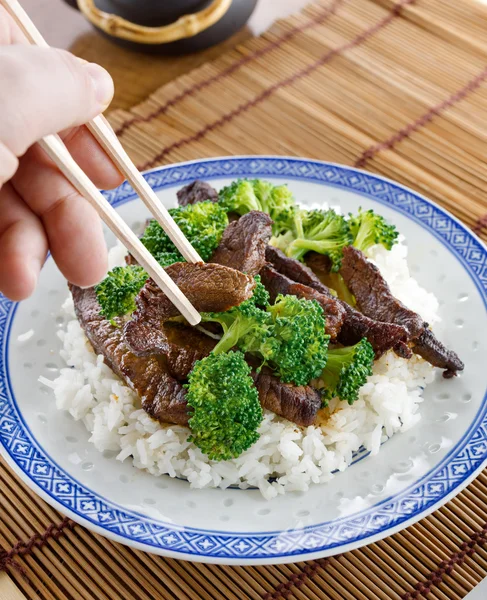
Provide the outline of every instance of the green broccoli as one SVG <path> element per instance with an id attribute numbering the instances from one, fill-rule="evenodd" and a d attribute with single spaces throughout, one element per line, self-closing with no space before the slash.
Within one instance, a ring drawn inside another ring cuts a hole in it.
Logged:
<path id="1" fill-rule="evenodd" d="M 135 309 L 135 298 L 149 276 L 142 267 L 137 265 L 129 265 L 121 267 L 116 267 L 108 273 L 107 277 L 102 282 L 95 286 L 96 295 L 101 308 L 100 314 L 111 320 L 114 325 L 113 317 L 120 316 L 132 313 Z"/>
<path id="2" fill-rule="evenodd" d="M 329 336 L 325 334 L 325 320 L 322 307 L 314 300 L 301 299 L 291 295 L 279 295 L 273 305 L 267 307 L 267 312 L 271 315 L 274 325 L 273 337 L 280 342 L 270 357 L 271 364 L 275 366 L 281 380 L 286 383 L 292 382 L 296 385 L 305 385 L 321 373 L 327 361 L 327 352 Z"/>
<path id="3" fill-rule="evenodd" d="M 165 268 L 177 262 L 184 262 L 184 259 L 180 253 L 176 250 L 172 252 L 170 251 L 165 251 L 159 252 L 154 255 L 155 258 L 162 267 Z"/>
<path id="4" fill-rule="evenodd" d="M 353 238 L 348 223 L 344 217 L 331 210 L 308 210 L 302 209 L 294 212 L 291 228 L 285 232 L 272 238 L 270 243 L 285 252 L 287 256 L 300 260 L 310 251 L 315 251 L 329 256 L 332 262 L 332 271 L 337 273 L 341 264 L 343 247 L 352 244 Z"/>
<path id="5" fill-rule="evenodd" d="M 348 221 L 353 238 L 353 245 L 357 248 L 364 252 L 370 247 L 375 244 L 382 244 L 387 250 L 391 250 L 392 246 L 397 242 L 398 232 L 395 226 L 387 223 L 385 219 L 371 209 L 363 212 L 361 207 L 356 215 L 350 213 Z"/>
<path id="6" fill-rule="evenodd" d="M 187 392 L 187 403 L 190 408 L 189 426 L 191 430 L 190 441 L 194 442 L 211 460 L 229 460 L 237 457 L 255 443 L 259 439 L 258 429 L 264 417 L 256 389 L 250 374 L 250 367 L 246 362 L 243 354 L 239 352 L 230 352 L 217 355 L 213 353 L 201 360 L 196 362 L 188 377 Z"/>
<path id="7" fill-rule="evenodd" d="M 242 352 L 252 354 L 275 371 L 283 382 L 292 382 L 298 385 L 304 385 L 321 373 L 326 363 L 327 346 L 329 337 L 324 333 L 325 321 L 322 309 L 317 302 L 290 296 L 279 296 L 273 306 L 267 305 L 264 310 L 258 307 L 268 300 L 267 293 L 259 281 L 253 297 L 238 306 L 222 313 L 201 313 L 202 322 L 217 322 L 223 327 L 223 336 L 213 350 L 215 354 L 227 352 L 236 345 Z"/>
<path id="8" fill-rule="evenodd" d="M 253 296 L 239 305 L 221 313 L 201 313 L 202 322 L 217 322 L 223 327 L 223 336 L 213 350 L 215 354 L 227 352 L 236 345 L 244 352 L 255 352 L 259 350 L 264 359 L 268 358 L 269 349 L 268 345 L 273 343 L 271 339 L 272 331 L 272 320 L 270 315 L 257 306 L 267 304 L 269 295 L 260 281 L 256 276 L 257 284 Z"/>
<path id="9" fill-rule="evenodd" d="M 218 204 L 208 200 L 185 206 L 169 209 L 170 214 L 201 257 L 203 261 L 208 261 L 220 242 L 223 233 L 228 224 L 228 218 L 225 210 Z M 154 256 L 164 266 L 171 264 L 166 261 L 179 262 L 185 261 L 182 256 L 157 221 L 151 220 L 140 240 Z"/>
<path id="10" fill-rule="evenodd" d="M 219 193 L 219 205 L 223 207 L 227 212 L 234 212 L 240 215 L 243 215 L 253 210 L 259 210 L 263 209 L 255 193 L 251 180 L 242 179 L 233 182 L 228 186 L 221 189 Z"/>
<path id="11" fill-rule="evenodd" d="M 364 338 L 353 346 L 329 349 L 327 364 L 320 377 L 320 384 L 324 385 L 323 397 L 325 401 L 335 397 L 345 400 L 351 405 L 357 400 L 360 388 L 366 383 L 366 378 L 372 374 L 372 367 L 374 360 L 374 351 L 370 343 Z"/>
<path id="12" fill-rule="evenodd" d="M 242 179 L 236 181 L 222 189 L 219 194 L 219 204 L 229 212 L 235 212 L 242 215 L 253 210 L 265 212 L 274 220 L 273 229 L 274 236 L 288 228 L 295 209 L 295 200 L 287 185 L 274 186 L 271 182 L 258 179 L 250 180 Z"/>
<path id="13" fill-rule="evenodd" d="M 261 307 L 265 307 L 269 304 L 270 300 L 269 292 L 267 290 L 261 282 L 261 278 L 260 275 L 255 275 L 254 279 L 256 283 L 256 287 L 254 289 L 253 294 L 250 300 L 251 300 L 254 305 Z"/>
<path id="14" fill-rule="evenodd" d="M 322 277 L 322 281 L 327 285 L 332 293 L 334 292 L 337 297 L 341 300 L 347 303 L 349 306 L 354 307 L 356 306 L 356 300 L 354 296 L 350 291 L 343 278 L 340 273 L 333 272 L 326 274 L 326 279 Z"/>

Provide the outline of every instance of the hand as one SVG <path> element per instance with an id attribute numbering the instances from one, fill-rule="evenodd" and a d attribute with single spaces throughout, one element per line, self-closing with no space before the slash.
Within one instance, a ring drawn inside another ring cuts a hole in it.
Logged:
<path id="1" fill-rule="evenodd" d="M 94 285 L 103 277 L 107 268 L 107 253 L 100 220 L 95 211 L 75 190 L 35 142 L 46 135 L 59 132 L 73 157 L 97 186 L 106 189 L 114 187 L 121 183 L 122 177 L 88 130 L 82 125 L 106 109 L 113 96 L 113 83 L 107 72 L 97 65 L 86 63 L 64 51 L 29 46 L 4 9 L 0 6 L 0 291 L 13 300 L 23 300 L 32 293 L 49 249 L 61 271 L 68 280 L 80 286 Z"/>

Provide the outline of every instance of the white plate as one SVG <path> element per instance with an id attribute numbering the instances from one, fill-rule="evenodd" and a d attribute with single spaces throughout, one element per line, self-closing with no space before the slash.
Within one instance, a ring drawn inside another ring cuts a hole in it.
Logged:
<path id="1" fill-rule="evenodd" d="M 411 431 L 394 436 L 377 457 L 363 457 L 328 484 L 312 486 L 308 493 L 292 493 L 268 502 L 255 490 L 192 490 L 186 482 L 166 477 L 156 478 L 98 453 L 88 441 L 89 433 L 66 414 L 57 411 L 51 392 L 37 381 L 40 375 L 53 378 L 61 364 L 58 352 L 59 309 L 67 294 L 66 284 L 50 258 L 46 264 L 35 295 L 19 305 L 0 299 L 0 438 L 5 458 L 22 479 L 47 501 L 79 523 L 107 537 L 147 551 L 190 560 L 240 564 L 288 562 L 319 557 L 349 550 L 386 536 L 417 521 L 455 495 L 481 470 L 487 458 L 486 372 L 487 316 L 487 251 L 480 241 L 456 219 L 423 197 L 391 181 L 349 168 L 310 160 L 264 157 L 239 157 L 198 161 L 157 169 L 147 174 L 147 179 L 166 206 L 175 205 L 175 190 L 198 177 L 219 187 L 239 177 L 258 177 L 287 182 L 301 204 L 325 201 L 346 211 L 372 207 L 396 224 L 408 240 L 410 267 L 421 285 L 435 293 L 441 301 L 441 322 L 435 329 L 440 339 L 457 351 L 466 364 L 465 372 L 450 382 L 438 377 L 426 390 L 421 422 Z M 149 215 L 127 184 L 106 195 L 130 224 L 141 222 Z M 360 504 L 342 501 L 357 496 L 367 499 Z"/>

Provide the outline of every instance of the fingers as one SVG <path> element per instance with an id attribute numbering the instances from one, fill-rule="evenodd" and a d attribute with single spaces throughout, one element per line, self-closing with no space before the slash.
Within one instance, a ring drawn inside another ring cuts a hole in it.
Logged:
<path id="1" fill-rule="evenodd" d="M 0 291 L 12 300 L 19 301 L 28 297 L 33 291 L 36 285 L 39 273 L 47 255 L 48 243 L 41 221 L 25 204 L 11 186 L 7 184 L 0 191 Z"/>
<path id="2" fill-rule="evenodd" d="M 106 247 L 99 218 L 95 211 L 74 189 L 39 146 L 35 145 L 29 149 L 22 159 L 18 171 L 12 181 L 14 188 L 34 213 L 40 217 L 46 230 L 52 254 L 58 266 L 68 280 L 78 285 L 87 286 L 97 283 L 105 276 L 107 267 Z M 81 126 L 62 135 L 63 139 L 72 155 L 96 185 L 102 188 L 111 188 L 121 183 L 122 176 L 86 128 Z"/>
<path id="3" fill-rule="evenodd" d="M 102 189 L 111 189 L 121 184 L 124 178 L 86 127 L 83 126 L 78 128 L 74 128 L 63 134 L 61 136 L 72 156 L 93 182 L 98 187 Z M 36 154 L 40 155 L 39 161 L 42 162 L 50 159 L 39 149 Z"/>
<path id="4" fill-rule="evenodd" d="M 82 286 L 89 286 L 99 282 L 106 275 L 107 265 L 107 252 L 100 219 L 92 206 L 79 195 L 38 146 L 33 146 L 23 157 L 18 170 L 12 181 L 12 185 L 28 206 L 41 220 L 47 235 L 52 255 L 63 275 L 74 284 Z"/>
<path id="5" fill-rule="evenodd" d="M 32 147 L 22 159 L 18 177 L 10 184 L 6 184 L 18 167 L 18 159 L 38 140 L 48 134 L 66 130 L 65 138 L 72 155 L 99 187 L 110 188 L 120 183 L 122 177 L 86 128 L 77 128 L 105 109 L 113 96 L 113 83 L 106 71 L 96 65 L 83 63 L 68 53 L 20 45 L 10 46 L 2 44 L 22 44 L 26 40 L 0 6 L 0 80 L 6 93 L 0 94 L 0 263 L 0 291 L 16 301 L 32 294 L 49 245 L 53 256 L 64 275 L 72 282 L 84 286 L 93 285 L 105 275 L 107 266 L 106 248 L 99 219 L 93 208 L 79 196 L 38 147 Z"/>
<path id="6" fill-rule="evenodd" d="M 11 18 L 4 7 L 0 5 L 0 45 L 5 45 L 19 43 L 26 43 L 26 39 L 20 30 Z"/>
<path id="7" fill-rule="evenodd" d="M 82 62 L 71 54 L 58 50 L 19 45 L 12 46 L 0 46 L 0 79 L 3 89 L 9 92 L 0 95 L 0 140 L 16 157 L 20 156 L 36 141 L 48 134 L 58 132 L 89 121 L 107 107 L 113 95 L 113 83 L 107 72 L 97 65 Z"/>
<path id="8" fill-rule="evenodd" d="M 68 129 L 63 136 L 74 158 L 88 174 L 97 186 L 103 188 L 111 188 L 121 183 L 123 179 L 116 168 L 99 145 L 84 126 L 82 129 L 72 128 Z M 18 165 L 17 157 L 0 138 L 0 186 L 12 177 Z M 0 6 L 0 45 L 18 41 L 23 36 L 2 6 Z M 11 105 L 15 99 L 15 89 L 9 87 L 8 92 Z M 9 117 L 7 112 L 3 117 L 3 125 L 6 132 Z M 5 98 L 0 98 L 0 108 L 6 102 Z M 35 109 L 33 113 L 37 119 L 41 118 Z M 0 67 L 0 81 L 2 70 Z M 22 74 L 18 73 L 17 78 Z M 55 109 L 51 106 L 51 111 Z M 0 52 L 0 60 L 2 55 Z"/>
<path id="9" fill-rule="evenodd" d="M 3 184 L 11 178 L 17 170 L 19 162 L 16 156 L 10 152 L 8 148 L 0 141 L 0 190 Z"/>
<path id="10" fill-rule="evenodd" d="M 48 237 L 50 250 L 55 261 L 61 271 L 68 281 L 80 286 L 85 287 L 94 285 L 102 280 L 106 274 L 108 265 L 107 256 L 107 251 L 100 219 L 95 211 L 87 201 L 75 192 L 61 198 L 56 205 L 41 217 Z"/>

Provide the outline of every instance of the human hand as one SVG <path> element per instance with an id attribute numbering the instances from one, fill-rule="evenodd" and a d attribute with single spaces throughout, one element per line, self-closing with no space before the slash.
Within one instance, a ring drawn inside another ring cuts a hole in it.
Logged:
<path id="1" fill-rule="evenodd" d="M 46 135 L 59 132 L 73 157 L 98 187 L 108 189 L 121 183 L 122 176 L 83 124 L 105 110 L 113 97 L 113 83 L 107 72 L 97 65 L 86 63 L 64 51 L 29 46 L 4 9 L 0 6 L 0 291 L 13 300 L 23 300 L 34 291 L 41 268 L 49 250 L 61 271 L 68 280 L 80 286 L 94 285 L 104 276 L 107 266 L 107 253 L 100 220 L 94 209 L 77 192 L 35 142 Z"/>

